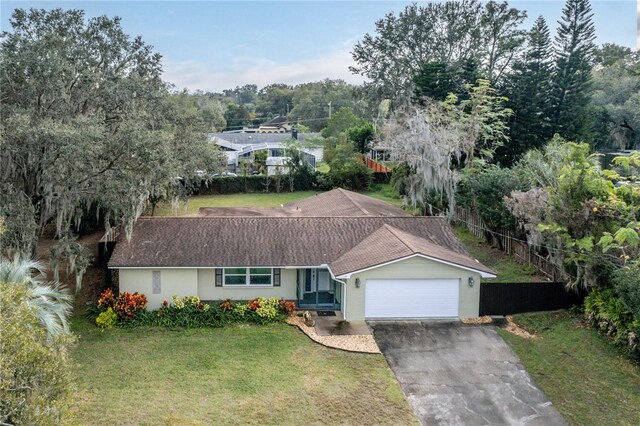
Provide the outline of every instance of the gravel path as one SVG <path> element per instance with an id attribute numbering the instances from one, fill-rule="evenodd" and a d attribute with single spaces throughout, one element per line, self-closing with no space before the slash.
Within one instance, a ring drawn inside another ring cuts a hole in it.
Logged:
<path id="1" fill-rule="evenodd" d="M 303 319 L 294 315 L 287 318 L 286 322 L 291 325 L 297 326 L 301 330 L 314 341 L 328 347 L 339 349 L 352 352 L 379 354 L 381 353 L 372 335 L 352 335 L 330 336 L 319 336 L 316 332 L 314 327 L 309 327 L 305 325 Z"/>

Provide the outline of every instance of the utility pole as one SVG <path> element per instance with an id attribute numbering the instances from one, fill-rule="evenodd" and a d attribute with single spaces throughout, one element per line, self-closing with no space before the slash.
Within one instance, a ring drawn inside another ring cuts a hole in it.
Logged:
<path id="1" fill-rule="evenodd" d="M 329 119 L 331 119 L 332 113 L 332 102 L 330 102 L 332 101 L 328 102 L 329 110 Z"/>

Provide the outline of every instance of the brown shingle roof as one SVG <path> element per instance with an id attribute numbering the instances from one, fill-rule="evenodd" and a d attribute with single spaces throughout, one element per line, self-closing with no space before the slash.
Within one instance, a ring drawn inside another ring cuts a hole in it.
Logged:
<path id="1" fill-rule="evenodd" d="M 199 216 L 218 217 L 256 217 L 260 216 L 275 217 L 283 217 L 292 216 L 289 211 L 279 207 L 199 207 Z"/>
<path id="2" fill-rule="evenodd" d="M 132 238 L 129 243 L 121 236 L 109 263 L 109 267 L 190 267 L 259 266 L 316 266 L 333 262 L 355 247 L 385 224 L 403 232 L 412 234 L 449 251 L 468 257 L 465 248 L 455 236 L 445 218 L 439 217 L 407 217 L 200 217 L 140 218 L 134 226 Z"/>
<path id="3" fill-rule="evenodd" d="M 492 274 L 496 273 L 473 259 L 467 254 L 454 251 L 444 246 L 435 244 L 415 235 L 403 231 L 387 224 L 383 224 L 380 228 L 330 264 L 331 271 L 337 276 L 351 273 L 418 254 L 439 260 Z"/>
<path id="4" fill-rule="evenodd" d="M 285 204 L 284 208 L 293 211 L 302 216 L 311 217 L 341 217 L 362 216 L 393 217 L 397 216 L 406 217 L 410 215 L 400 208 L 387 202 L 354 192 L 339 188 L 327 192 L 316 194 L 318 195 Z"/>

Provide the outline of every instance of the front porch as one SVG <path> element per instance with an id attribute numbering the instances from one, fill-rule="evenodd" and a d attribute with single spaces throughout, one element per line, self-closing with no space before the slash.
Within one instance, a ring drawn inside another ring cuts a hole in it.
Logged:
<path id="1" fill-rule="evenodd" d="M 307 310 L 319 310 L 340 311 L 342 307 L 343 294 L 344 290 L 341 283 L 332 279 L 328 269 L 318 268 L 307 268 L 305 269 L 299 269 L 297 273 L 297 305 L 300 309 Z"/>

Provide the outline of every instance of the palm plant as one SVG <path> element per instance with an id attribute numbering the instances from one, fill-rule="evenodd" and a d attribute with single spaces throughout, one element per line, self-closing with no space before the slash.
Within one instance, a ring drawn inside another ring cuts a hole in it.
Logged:
<path id="1" fill-rule="evenodd" d="M 69 324 L 68 320 L 72 307 L 72 296 L 64 285 L 57 281 L 47 281 L 44 272 L 46 268 L 44 264 L 39 261 L 22 259 L 17 256 L 12 260 L 0 258 L 0 282 L 25 286 L 27 290 L 27 303 L 33 310 L 39 321 L 46 330 L 49 337 L 69 332 Z"/>

